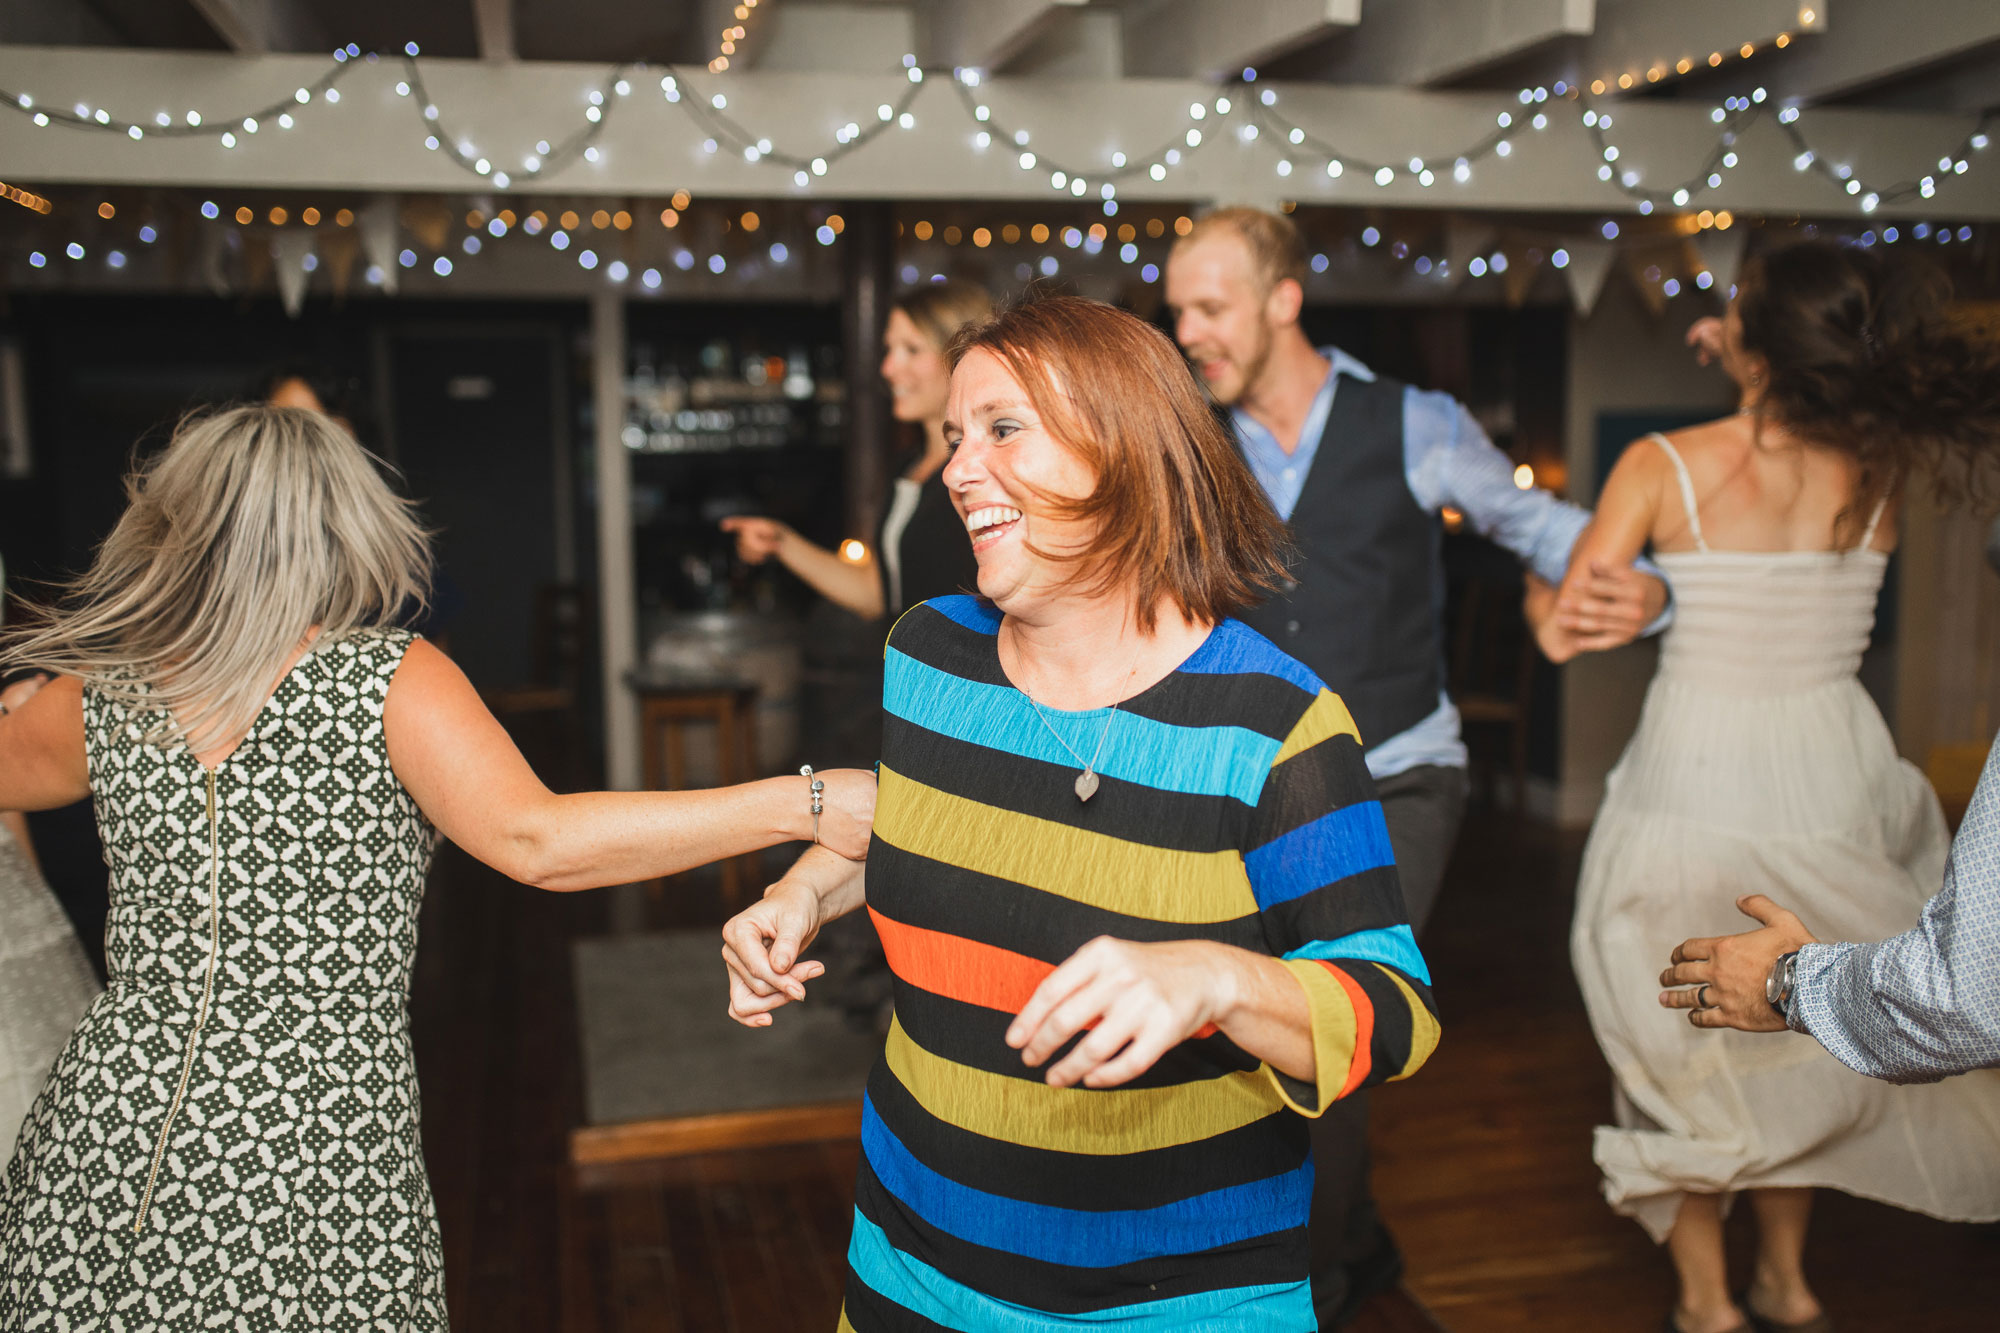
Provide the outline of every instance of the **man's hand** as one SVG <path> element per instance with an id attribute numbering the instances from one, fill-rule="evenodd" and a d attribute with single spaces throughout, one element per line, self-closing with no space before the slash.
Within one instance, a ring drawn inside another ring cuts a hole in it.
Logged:
<path id="1" fill-rule="evenodd" d="M 739 558 L 751 565 L 761 564 L 779 552 L 786 539 L 793 534 L 787 525 L 772 519 L 753 516 L 736 516 L 723 519 L 719 525 L 724 532 L 733 534 L 736 538 Z"/>
<path id="2" fill-rule="evenodd" d="M 1556 626 L 1574 637 L 1576 651 L 1604 651 L 1623 646 L 1639 636 L 1665 609 L 1668 594 L 1663 580 L 1626 565 L 1619 566 L 1593 561 L 1584 577 L 1566 579 L 1558 597 L 1554 617 Z"/>
<path id="3" fill-rule="evenodd" d="M 1698 363 L 1705 366 L 1720 359 L 1724 349 L 1724 323 L 1719 317 L 1709 316 L 1697 320 L 1689 327 L 1685 339 L 1687 345 L 1695 350 Z"/>
<path id="4" fill-rule="evenodd" d="M 1737 900 L 1739 910 L 1763 924 L 1761 929 L 1738 935 L 1685 941 L 1672 951 L 1672 965 L 1659 977 L 1661 986 L 1688 988 L 1663 991 L 1658 1000 L 1663 1007 L 1689 1010 L 1689 1021 L 1697 1027 L 1766 1032 L 1785 1031 L 1787 1021 L 1766 1001 L 1766 982 L 1777 958 L 1817 941 L 1797 917 L 1762 895 L 1750 895 Z"/>
<path id="5" fill-rule="evenodd" d="M 1142 1074 L 1172 1047 L 1210 1027 L 1234 1004 L 1236 975 L 1223 947 L 1204 941 L 1140 943 L 1100 936 L 1086 944 L 1043 980 L 1005 1034 L 1008 1044 L 1021 1050 L 1024 1063 L 1036 1068 L 1078 1032 L 1091 1031 L 1065 1058 L 1047 1071 L 1046 1081 L 1055 1087 L 1113 1088 Z"/>
<path id="6" fill-rule="evenodd" d="M 791 1002 L 805 1000 L 805 983 L 824 974 L 824 964 L 798 957 L 822 927 L 820 894 L 809 884 L 789 876 L 768 887 L 763 898 L 724 925 L 722 955 L 728 974 L 730 997 L 728 1015 L 747 1027 L 771 1026 L 771 1011 Z"/>

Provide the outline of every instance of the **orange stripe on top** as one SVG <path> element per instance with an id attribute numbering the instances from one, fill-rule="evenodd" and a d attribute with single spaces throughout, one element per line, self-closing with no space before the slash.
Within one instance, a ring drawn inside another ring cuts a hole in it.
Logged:
<path id="1" fill-rule="evenodd" d="M 900 923 L 870 907 L 869 911 L 890 966 L 898 978 L 925 991 L 965 1003 L 1014 1014 L 1021 1011 L 1042 981 L 1056 969 L 1052 964 L 977 941 Z"/>
<path id="2" fill-rule="evenodd" d="M 1372 1003 L 1361 987 L 1342 967 L 1317 959 L 1330 972 L 1345 992 L 1352 1008 L 1355 1023 L 1353 1052 L 1347 1077 L 1337 1096 L 1344 1098 L 1357 1089 L 1367 1078 L 1372 1068 L 1372 1033 L 1374 1022 Z"/>
<path id="3" fill-rule="evenodd" d="M 1055 965 L 991 945 L 895 921 L 870 906 L 869 911 L 893 973 L 902 981 L 931 993 L 960 1002 L 1018 1015 L 1044 980 L 1055 971 Z M 1195 1039 L 1213 1035 L 1218 1029 L 1211 1023 L 1192 1034 Z"/>

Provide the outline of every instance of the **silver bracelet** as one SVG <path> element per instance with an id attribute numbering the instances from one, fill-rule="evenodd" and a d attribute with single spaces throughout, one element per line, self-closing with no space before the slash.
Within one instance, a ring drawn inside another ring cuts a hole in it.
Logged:
<path id="1" fill-rule="evenodd" d="M 808 779 L 809 789 L 810 811 L 813 823 L 813 841 L 816 845 L 820 843 L 819 829 L 821 816 L 823 812 L 823 800 L 824 784 L 823 780 L 815 776 L 811 764 L 801 766 L 800 775 Z"/>

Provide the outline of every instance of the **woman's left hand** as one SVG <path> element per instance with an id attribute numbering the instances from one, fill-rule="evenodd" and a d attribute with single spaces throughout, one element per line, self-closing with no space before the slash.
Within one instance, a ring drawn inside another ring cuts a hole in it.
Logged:
<path id="1" fill-rule="evenodd" d="M 1228 949 L 1203 941 L 1138 943 L 1099 936 L 1078 950 L 1041 983 L 1006 1033 L 1008 1044 L 1021 1050 L 1024 1063 L 1036 1068 L 1080 1031 L 1092 1030 L 1066 1057 L 1046 1072 L 1050 1086 L 1108 1088 L 1124 1084 L 1152 1067 L 1169 1049 L 1217 1023 L 1233 1004 L 1238 980 Z"/>

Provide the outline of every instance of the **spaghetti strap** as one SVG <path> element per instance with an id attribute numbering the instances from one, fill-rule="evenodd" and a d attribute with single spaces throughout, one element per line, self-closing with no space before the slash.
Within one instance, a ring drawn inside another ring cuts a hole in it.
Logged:
<path id="1" fill-rule="evenodd" d="M 1697 504 L 1691 477 L 1679 453 L 1663 434 L 1655 431 L 1648 436 L 1669 456 L 1676 472 L 1685 510 L 1697 548 L 1700 552 L 1707 552 L 1709 548 L 1704 538 L 1699 519 Z M 1869 532 L 1872 538 L 1873 526 L 1871 521 Z"/>
<path id="2" fill-rule="evenodd" d="M 1889 497 L 1886 492 L 1878 501 L 1857 547 L 1856 551 L 1872 549 L 1872 543 Z"/>

